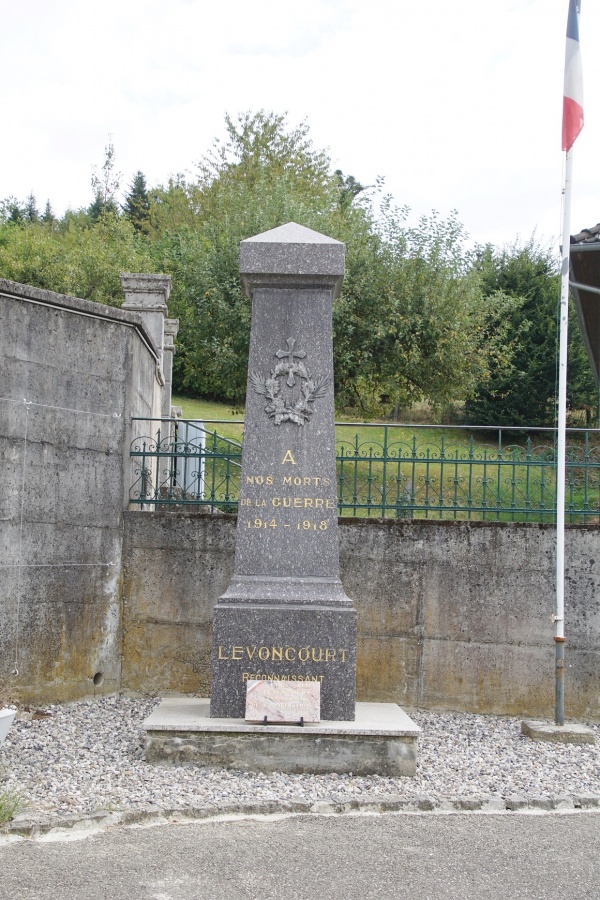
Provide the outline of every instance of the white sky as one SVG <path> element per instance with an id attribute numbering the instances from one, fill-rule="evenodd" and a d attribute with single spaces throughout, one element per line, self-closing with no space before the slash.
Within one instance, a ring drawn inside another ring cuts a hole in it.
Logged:
<path id="1" fill-rule="evenodd" d="M 370 185 L 381 174 L 398 204 L 411 206 L 413 220 L 435 208 L 445 217 L 455 208 L 474 242 L 504 243 L 536 233 L 543 242 L 558 243 L 563 159 L 560 142 L 567 0 L 252 0 L 0 0 L 3 81 L 0 197 L 36 195 L 40 209 L 49 197 L 56 213 L 90 204 L 92 168 L 101 165 L 109 134 L 115 146 L 117 166 L 126 187 L 139 168 L 153 185 L 178 172 L 190 172 L 216 136 L 222 136 L 224 114 L 247 110 L 287 111 L 291 126 L 306 118 L 315 147 L 328 148 L 334 166 Z M 580 27 L 583 61 L 586 126 L 575 145 L 572 233 L 600 221 L 600 172 L 594 148 L 600 144 L 600 3 L 583 0 Z"/>

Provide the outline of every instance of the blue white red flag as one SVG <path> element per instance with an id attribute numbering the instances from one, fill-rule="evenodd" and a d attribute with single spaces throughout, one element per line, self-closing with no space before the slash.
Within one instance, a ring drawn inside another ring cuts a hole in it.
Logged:
<path id="1" fill-rule="evenodd" d="M 564 85 L 562 133 L 562 149 L 569 151 L 584 125 L 583 102 L 583 83 L 579 36 L 579 0 L 569 0 L 569 6 L 566 41 Z"/>

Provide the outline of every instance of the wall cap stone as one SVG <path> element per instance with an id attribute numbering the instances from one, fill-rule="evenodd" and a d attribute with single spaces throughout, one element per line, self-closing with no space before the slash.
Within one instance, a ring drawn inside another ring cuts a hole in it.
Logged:
<path id="1" fill-rule="evenodd" d="M 171 291 L 172 283 L 170 275 L 162 274 L 136 273 L 120 273 L 121 285 L 126 297 L 125 308 L 141 307 L 146 310 L 160 310 L 166 312 L 166 305 Z"/>
<path id="2" fill-rule="evenodd" d="M 60 309 L 77 314 L 103 319 L 134 328 L 149 348 L 154 357 L 158 358 L 159 352 L 153 339 L 142 318 L 138 313 L 99 303 L 4 279 L 0 279 L 0 295 L 10 299 L 22 300 Z"/>

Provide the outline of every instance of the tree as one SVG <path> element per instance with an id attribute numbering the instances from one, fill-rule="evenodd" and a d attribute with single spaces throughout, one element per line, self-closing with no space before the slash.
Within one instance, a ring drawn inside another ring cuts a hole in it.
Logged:
<path id="1" fill-rule="evenodd" d="M 106 210 L 106 206 L 104 202 L 102 192 L 97 192 L 94 197 L 94 199 L 88 208 L 87 213 L 92 222 L 95 223 L 99 221 L 102 215 Z"/>
<path id="2" fill-rule="evenodd" d="M 328 188 L 333 180 L 330 171 L 330 161 L 326 152 L 315 149 L 308 135 L 309 127 L 305 121 L 291 130 L 287 128 L 286 116 L 260 110 L 256 113 L 247 112 L 239 114 L 235 122 L 229 115 L 225 115 L 226 141 L 215 139 L 211 149 L 201 160 L 198 167 L 200 185 L 204 188 L 227 183 L 230 177 L 237 181 L 241 178 L 247 182 L 261 177 L 266 170 L 276 177 L 286 174 L 293 174 L 295 180 L 313 191 Z"/>
<path id="3" fill-rule="evenodd" d="M 598 408 L 599 390 L 585 348 L 575 308 L 571 302 L 569 309 L 568 349 L 567 372 L 567 399 L 568 407 L 571 412 L 568 423 L 574 426 L 582 424 L 581 417 L 575 420 L 572 415 L 574 411 L 582 411 L 584 415 L 584 422 L 588 427 L 594 419 L 598 428 Z"/>
<path id="4" fill-rule="evenodd" d="M 136 232 L 147 232 L 149 225 L 150 201 L 145 177 L 140 170 L 135 175 L 122 207 L 123 212 L 132 223 Z"/>
<path id="5" fill-rule="evenodd" d="M 53 225 L 56 220 L 54 213 L 51 206 L 50 200 L 48 199 L 45 206 L 44 212 L 40 220 L 45 224 L 49 226 Z"/>
<path id="6" fill-rule="evenodd" d="M 31 192 L 26 201 L 24 209 L 24 216 L 25 221 L 31 223 L 39 221 L 40 216 L 35 196 Z"/>
<path id="7" fill-rule="evenodd" d="M 351 175 L 345 176 L 341 169 L 337 169 L 334 173 L 338 180 L 340 197 L 339 202 L 341 207 L 345 208 L 351 205 L 358 194 L 367 189 Z"/>
<path id="8" fill-rule="evenodd" d="M 104 160 L 100 172 L 95 165 L 91 180 L 91 184 L 94 194 L 94 199 L 88 210 L 89 217 L 95 222 L 105 213 L 118 213 L 116 195 L 120 186 L 121 173 L 115 171 L 115 148 L 110 138 L 105 150 Z"/>
<path id="9" fill-rule="evenodd" d="M 327 230 L 338 207 L 338 191 L 325 154 L 313 148 L 306 124 L 288 131 L 285 117 L 262 112 L 241 114 L 236 121 L 226 116 L 226 141 L 215 141 L 211 150 L 199 163 L 197 180 L 189 182 L 180 177 L 153 195 L 151 218 L 157 269 L 173 273 L 174 288 L 170 300 L 170 312 L 180 318 L 179 351 L 174 361 L 174 384 L 177 389 L 238 404 L 244 401 L 251 307 L 241 288 L 239 277 L 239 241 L 292 220 L 316 229 Z"/>
<path id="10" fill-rule="evenodd" d="M 339 405 L 356 407 L 363 415 L 382 415 L 425 398 L 438 407 L 450 401 L 464 398 L 486 366 L 486 354 L 481 352 L 478 339 L 481 325 L 480 287 L 468 253 L 464 249 L 464 231 L 454 216 L 443 222 L 435 214 L 421 219 L 417 227 L 407 228 L 404 223 L 408 210 L 393 207 L 385 197 L 376 219 L 367 233 L 348 235 L 346 276 L 341 297 L 334 306 L 336 392 Z"/>
<path id="11" fill-rule="evenodd" d="M 539 246 L 532 237 L 525 245 L 516 244 L 499 249 L 489 245 L 479 249 L 475 267 L 480 274 L 487 308 L 484 342 L 493 348 L 490 358 L 489 370 L 477 384 L 473 395 L 466 401 L 465 412 L 470 424 L 533 426 L 552 426 L 555 421 L 555 399 L 557 387 L 557 316 L 560 293 L 560 283 L 557 258 L 551 250 Z M 572 313 L 569 341 L 568 393 L 571 404 L 593 403 L 594 387 L 575 319 Z"/>
<path id="12" fill-rule="evenodd" d="M 14 197 L 10 196 L 0 202 L 0 221 L 5 223 L 18 224 L 22 223 L 24 216 L 24 209 L 21 203 Z"/>
<path id="13" fill-rule="evenodd" d="M 363 415 L 385 414 L 423 398 L 438 406 L 450 400 L 462 399 L 485 381 L 488 356 L 503 361 L 500 325 L 487 315 L 481 300 L 482 269 L 465 249 L 465 233 L 454 215 L 445 222 L 434 214 L 410 229 L 406 224 L 407 210 L 393 207 L 389 198 L 381 198 L 382 182 L 378 180 L 375 195 L 340 169 L 332 172 L 328 153 L 313 146 L 306 123 L 290 128 L 285 116 L 263 111 L 225 118 L 225 138 L 216 141 L 201 160 L 195 177 L 176 176 L 165 185 L 148 188 L 143 173 L 137 171 L 123 207 L 125 215 L 118 216 L 115 198 L 119 183 L 112 142 L 106 147 L 103 168 L 91 179 L 96 198 L 88 210 L 69 210 L 48 229 L 51 210 L 48 203 L 42 222 L 22 222 L 22 209 L 6 200 L 0 209 L 0 272 L 6 277 L 116 305 L 121 302 L 119 270 L 169 272 L 174 277 L 169 312 L 180 319 L 177 354 L 174 360 L 174 387 L 181 392 L 242 404 L 245 394 L 251 307 L 241 288 L 239 273 L 239 241 L 293 220 L 346 243 L 346 275 L 341 296 L 334 303 L 334 360 L 338 404 L 357 408 Z M 487 327 L 497 338 L 482 345 L 481 337 Z M 19 228 L 14 228 L 13 210 L 20 210 Z"/>
<path id="14" fill-rule="evenodd" d="M 334 308 L 334 353 L 338 402 L 372 416 L 425 397 L 439 405 L 452 398 L 463 398 L 485 367 L 485 355 L 476 343 L 481 315 L 479 277 L 472 273 L 461 227 L 455 218 L 446 223 L 433 216 L 414 230 L 404 227 L 406 211 L 393 208 L 388 198 L 375 211 L 368 196 L 357 199 L 363 188 L 354 177 L 332 172 L 327 154 L 312 147 L 306 124 L 289 130 L 285 117 L 262 111 L 226 119 L 226 141 L 215 141 L 209 154 L 200 162 L 197 182 L 178 179 L 154 195 L 151 214 L 156 269 L 172 273 L 174 286 L 169 308 L 180 320 L 179 351 L 174 361 L 174 384 L 177 390 L 242 404 L 245 396 L 250 317 L 250 307 L 239 286 L 239 241 L 292 220 L 345 242 L 347 271 L 342 293 Z"/>
<path id="15" fill-rule="evenodd" d="M 87 217 L 71 216 L 57 228 L 48 228 L 42 223 L 25 224 L 17 228 L 9 224 L 0 226 L 0 277 L 120 307 L 123 297 L 119 275 L 120 271 L 153 271 L 153 261 L 139 241 L 129 220 L 107 213 L 91 227 Z"/>

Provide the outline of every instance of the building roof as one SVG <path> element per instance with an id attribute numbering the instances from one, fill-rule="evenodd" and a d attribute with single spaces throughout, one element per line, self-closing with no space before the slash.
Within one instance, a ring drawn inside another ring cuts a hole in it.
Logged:
<path id="1" fill-rule="evenodd" d="M 583 339 L 597 383 L 600 385 L 600 223 L 570 237 L 570 273 L 571 287 Z"/>

